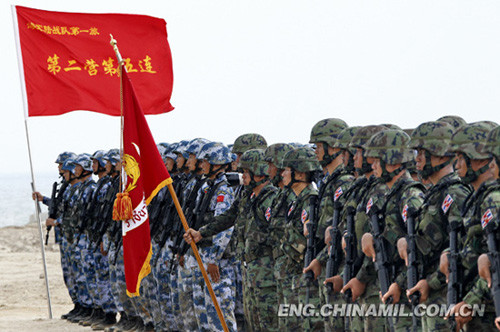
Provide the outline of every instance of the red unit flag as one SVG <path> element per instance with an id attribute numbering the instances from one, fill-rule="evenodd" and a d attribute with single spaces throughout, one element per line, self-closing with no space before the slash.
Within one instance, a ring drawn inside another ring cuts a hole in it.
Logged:
<path id="1" fill-rule="evenodd" d="M 133 213 L 133 218 L 122 222 L 123 241 L 124 263 L 127 292 L 128 296 L 139 296 L 140 281 L 150 272 L 150 259 L 152 254 L 147 206 L 160 189 L 173 182 L 163 162 L 149 128 L 127 73 L 123 71 L 122 79 L 123 89 L 123 115 L 124 119 L 123 136 L 123 168 L 126 174 L 126 179 L 123 192 L 128 194 L 132 203 Z"/>
<path id="2" fill-rule="evenodd" d="M 18 44 L 22 58 L 22 67 L 28 110 L 27 116 L 39 116 L 58 115 L 77 110 L 86 110 L 116 116 L 120 116 L 119 93 L 119 67 L 113 51 L 109 44 L 110 34 L 120 41 L 121 52 L 127 55 L 123 63 L 134 81 L 137 94 L 142 103 L 144 114 L 156 114 L 168 112 L 173 109 L 170 100 L 173 83 L 172 60 L 167 38 L 166 23 L 163 19 L 143 15 L 70 13 L 39 10 L 15 5 L 18 33 Z"/>

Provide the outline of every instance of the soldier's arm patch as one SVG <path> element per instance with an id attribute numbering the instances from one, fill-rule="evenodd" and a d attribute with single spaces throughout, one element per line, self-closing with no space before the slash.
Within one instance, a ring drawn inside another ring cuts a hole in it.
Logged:
<path id="1" fill-rule="evenodd" d="M 406 223 L 407 219 L 408 208 L 408 204 L 405 204 L 405 205 L 402 211 L 402 218 L 405 223 Z"/>
<path id="2" fill-rule="evenodd" d="M 217 202 L 219 203 L 224 201 L 224 195 L 218 195 L 217 198 Z"/>
<path id="3" fill-rule="evenodd" d="M 493 215 L 490 209 L 488 209 L 483 215 L 481 221 L 481 225 L 483 229 L 486 227 L 493 218 Z"/>
<path id="4" fill-rule="evenodd" d="M 304 209 L 303 208 L 301 215 L 301 220 L 303 224 L 307 221 L 308 215 L 307 211 Z"/>
<path id="5" fill-rule="evenodd" d="M 446 214 L 448 211 L 450 207 L 454 201 L 451 195 L 449 194 L 448 193 L 444 200 L 442 204 L 441 208 L 444 214 Z"/>
<path id="6" fill-rule="evenodd" d="M 342 194 L 343 194 L 343 190 L 341 186 L 339 187 L 338 187 L 334 194 L 334 201 L 337 201 Z"/>
<path id="7" fill-rule="evenodd" d="M 266 220 L 269 221 L 271 217 L 271 207 L 269 207 L 266 209 L 265 216 Z"/>
<path id="8" fill-rule="evenodd" d="M 373 200 L 374 199 L 370 198 L 366 206 L 366 214 L 368 214 L 370 210 L 373 205 Z"/>

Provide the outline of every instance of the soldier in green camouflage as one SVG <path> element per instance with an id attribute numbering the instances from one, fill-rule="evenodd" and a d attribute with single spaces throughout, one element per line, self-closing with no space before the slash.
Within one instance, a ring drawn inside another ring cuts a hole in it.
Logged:
<path id="1" fill-rule="evenodd" d="M 253 133 L 247 133 L 249 134 L 244 134 L 237 137 L 232 147 L 231 152 L 237 155 L 237 159 L 236 161 L 238 164 L 240 159 L 242 154 L 248 150 L 253 149 L 267 149 L 267 143 L 264 137 L 259 134 Z"/>
<path id="2" fill-rule="evenodd" d="M 281 241 L 281 249 L 287 258 L 282 267 L 288 272 L 288 278 L 282 281 L 282 287 L 286 304 L 304 304 L 309 285 L 303 272 L 305 252 L 307 247 L 307 240 L 303 233 L 304 224 L 309 221 L 311 196 L 317 196 L 318 192 L 312 182 L 313 173 L 322 169 L 313 150 L 305 146 L 288 152 L 285 156 L 283 163 L 285 169 L 282 175 L 284 184 L 294 192 L 296 199 L 289 205 L 285 221 L 285 233 Z M 317 317 L 303 317 L 301 321 L 298 317 L 288 317 L 288 322 L 287 330 L 294 331 L 301 331 L 322 330 L 324 326 L 323 318 Z M 318 294 L 311 291 L 309 303 L 316 306 L 320 305 Z M 317 280 L 314 280 L 316 291 L 317 289 Z"/>
<path id="3" fill-rule="evenodd" d="M 282 175 L 284 168 L 283 163 L 284 155 L 295 148 L 289 144 L 278 143 L 269 146 L 265 152 L 265 158 L 269 165 L 269 174 L 271 181 L 278 189 L 278 191 L 270 211 L 271 216 L 270 225 L 270 244 L 272 242 L 274 267 L 274 274 L 276 281 L 276 292 L 278 305 L 286 303 L 283 287 L 290 289 L 292 284 L 287 268 L 287 257 L 280 247 L 281 240 L 285 237 L 286 216 L 289 207 L 296 198 L 296 195 L 290 187 L 285 187 Z M 285 330 L 288 328 L 288 317 L 278 317 L 279 330 Z"/>
<path id="4" fill-rule="evenodd" d="M 365 145 L 365 156 L 374 158 L 373 168 L 376 176 L 390 188 L 383 198 L 373 201 L 368 209 L 382 216 L 381 220 L 383 224 L 379 226 L 381 230 L 381 236 L 380 240 L 385 242 L 389 268 L 389 284 L 388 290 L 385 294 L 381 294 L 381 300 L 383 304 L 391 298 L 393 303 L 404 304 L 407 309 L 410 305 L 406 298 L 401 296 L 401 292 L 406 289 L 406 274 L 403 268 L 404 264 L 396 249 L 396 242 L 406 235 L 406 223 L 409 211 L 417 211 L 423 205 L 425 187 L 419 183 L 413 180 L 406 168 L 406 163 L 413 159 L 413 152 L 408 145 L 410 137 L 401 130 L 385 130 L 373 135 Z M 362 240 L 362 249 L 366 256 L 374 259 L 376 251 L 374 247 L 373 228 L 371 233 L 364 233 Z M 394 326 L 397 331 L 405 331 L 410 329 L 412 325 L 411 317 L 394 317 Z"/>
<path id="5" fill-rule="evenodd" d="M 330 118 L 318 122 L 313 128 L 311 132 L 310 143 L 316 144 L 316 155 L 323 169 L 324 177 L 318 184 L 319 188 L 317 213 L 319 217 L 317 226 L 316 237 L 320 245 L 317 247 L 319 259 L 314 259 L 309 267 L 304 270 L 304 274 L 311 269 L 320 280 L 324 280 L 326 276 L 325 269 L 328 256 L 327 248 L 324 244 L 324 239 L 325 231 L 332 222 L 332 218 L 336 196 L 338 199 L 338 204 L 344 205 L 343 196 L 337 194 L 347 191 L 354 179 L 353 175 L 348 173 L 345 168 L 343 158 L 345 149 L 337 145 L 338 140 L 342 131 L 347 128 L 347 124 L 343 120 Z M 326 288 L 321 285 L 318 290 L 320 299 L 322 304 L 326 304 L 328 295 Z M 334 326 L 328 326 L 330 321 L 326 320 L 326 329 L 331 330 Z M 339 328 L 343 329 L 343 324 L 339 324 Z M 307 230 L 303 229 L 306 236 L 307 236 Z"/>
<path id="6" fill-rule="evenodd" d="M 360 187 L 359 191 L 354 189 L 352 195 L 347 195 L 347 201 L 344 210 L 355 209 L 354 213 L 356 252 L 356 258 L 354 276 L 351 280 L 346 280 L 342 288 L 341 293 L 347 296 L 351 293 L 351 302 L 368 305 L 369 304 L 376 304 L 380 302 L 379 295 L 379 289 L 376 283 L 375 272 L 371 260 L 366 257 L 361 249 L 361 238 L 363 234 L 369 231 L 369 219 L 366 208 L 370 199 L 374 197 L 382 196 L 388 191 L 388 187 L 375 176 L 372 168 L 373 158 L 368 157 L 364 157 L 364 146 L 369 139 L 377 133 L 388 128 L 381 126 L 374 126 L 372 125 L 359 128 L 351 140 L 350 147 L 356 149 L 356 153 L 354 156 L 355 169 L 358 179 L 353 185 L 354 188 Z M 384 331 L 385 327 L 385 322 L 383 318 L 373 317 L 353 317 L 350 321 L 352 331 Z M 335 278 L 339 281 L 340 275 L 331 279 L 324 282 L 333 282 L 336 286 Z M 365 182 L 361 184 L 357 184 L 358 181 Z M 337 291 L 338 287 L 334 287 L 334 291 Z"/>
<path id="7" fill-rule="evenodd" d="M 354 156 L 356 153 L 356 149 L 349 146 L 352 139 L 356 133 L 360 126 L 356 126 L 352 127 L 348 127 L 342 130 L 339 134 L 338 138 L 334 144 L 334 148 L 338 148 L 342 150 L 343 156 L 344 168 L 348 174 L 354 174 L 355 169 L 354 168 Z"/>
<path id="8" fill-rule="evenodd" d="M 447 303 L 447 290 L 445 276 L 438 270 L 441 252 L 449 246 L 449 225 L 453 223 L 461 223 L 461 208 L 470 191 L 468 187 L 464 185 L 459 177 L 453 170 L 454 154 L 447 150 L 454 132 L 454 127 L 445 122 L 432 121 L 421 124 L 414 130 L 411 136 L 410 147 L 417 151 L 416 162 L 416 167 L 420 178 L 433 185 L 426 194 L 425 200 L 416 222 L 416 242 L 418 267 L 420 279 L 415 286 L 407 291 L 408 298 L 416 291 L 420 292 L 420 303 L 442 305 Z M 441 317 L 422 316 L 422 331 L 449 331 L 449 324 Z M 406 238 L 401 238 L 398 242 L 398 251 L 406 263 L 408 255 Z"/>
<path id="9" fill-rule="evenodd" d="M 468 198 L 462 209 L 464 232 L 460 254 L 464 273 L 463 289 L 465 294 L 461 302 L 455 305 L 449 314 L 454 315 L 457 325 L 457 329 L 466 326 L 467 330 L 494 330 L 495 313 L 491 293 L 487 292 L 487 285 L 484 280 L 479 278 L 476 273 L 476 266 L 479 256 L 487 252 L 486 241 L 484 241 L 482 229 L 493 219 L 494 211 L 498 217 L 499 192 L 500 188 L 497 179 L 491 170 L 495 169 L 496 164 L 494 156 L 494 142 L 490 141 L 486 146 L 486 142 L 493 125 L 489 122 L 478 122 L 464 126 L 455 133 L 452 139 L 451 149 L 457 153 L 458 159 L 458 171 L 461 176 L 471 183 L 475 191 Z M 465 304 L 481 304 L 486 304 L 484 317 L 474 317 L 457 315 Z M 448 275 L 448 267 L 447 254 L 442 254 L 441 259 L 441 269 L 444 274 Z"/>

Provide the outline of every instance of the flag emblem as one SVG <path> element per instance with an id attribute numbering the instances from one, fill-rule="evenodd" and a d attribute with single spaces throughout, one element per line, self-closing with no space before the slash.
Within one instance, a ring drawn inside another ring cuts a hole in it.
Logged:
<path id="1" fill-rule="evenodd" d="M 269 207 L 266 209 L 265 216 L 266 220 L 269 221 L 271 217 L 271 207 Z"/>
<path id="2" fill-rule="evenodd" d="M 447 194 L 447 195 L 444 200 L 442 204 L 442 211 L 446 214 L 449 209 L 451 205 L 454 201 L 450 194 Z"/>
<path id="3" fill-rule="evenodd" d="M 217 203 L 224 202 L 224 195 L 218 195 L 217 198 Z"/>
<path id="4" fill-rule="evenodd" d="M 341 187 L 337 188 L 337 189 L 334 194 L 334 201 L 337 201 L 338 199 L 343 193 L 342 187 Z"/>
<path id="5" fill-rule="evenodd" d="M 301 219 L 302 223 L 305 223 L 307 221 L 308 215 L 307 211 L 304 209 L 303 208 L 301 215 Z"/>
<path id="6" fill-rule="evenodd" d="M 289 217 L 290 215 L 294 209 L 295 205 L 294 207 L 294 204 L 292 204 L 289 209 L 288 214 Z"/>
<path id="7" fill-rule="evenodd" d="M 493 218 L 492 212 L 489 208 L 483 215 L 481 221 L 482 228 L 484 229 Z"/>
<path id="8" fill-rule="evenodd" d="M 366 214 L 368 214 L 370 210 L 373 205 L 373 200 L 371 197 L 366 206 Z"/>
<path id="9" fill-rule="evenodd" d="M 405 222 L 407 221 L 407 217 L 408 205 L 406 204 L 403 209 L 402 214 L 403 221 Z"/>

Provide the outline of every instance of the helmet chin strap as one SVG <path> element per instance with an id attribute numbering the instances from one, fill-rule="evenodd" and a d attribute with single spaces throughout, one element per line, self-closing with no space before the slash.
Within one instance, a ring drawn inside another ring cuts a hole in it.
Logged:
<path id="1" fill-rule="evenodd" d="M 359 176 L 363 175 L 372 171 L 373 170 L 370 164 L 367 162 L 365 157 L 361 157 L 363 158 L 362 163 L 362 167 L 360 168 L 355 168 L 356 171 Z"/>
<path id="2" fill-rule="evenodd" d="M 327 143 L 323 142 L 322 143 L 323 145 L 324 155 L 321 161 L 320 160 L 320 164 L 322 167 L 326 167 L 328 165 L 339 156 L 342 152 L 342 150 L 340 150 L 337 152 L 331 155 L 328 153 L 328 149 L 329 147 Z"/>
<path id="3" fill-rule="evenodd" d="M 262 180 L 258 181 L 255 181 L 254 177 L 254 173 L 250 171 L 249 170 L 250 176 L 250 180 L 251 178 L 250 184 L 247 186 L 251 189 L 253 189 L 260 185 L 264 183 L 268 180 L 268 177 L 266 175 Z"/>
<path id="4" fill-rule="evenodd" d="M 383 181 L 381 182 L 387 183 L 389 182 L 397 175 L 403 170 L 406 169 L 406 163 L 402 163 L 402 165 L 396 169 L 391 172 L 388 172 L 386 168 L 387 164 L 381 159 L 380 161 L 380 165 L 382 169 L 382 173 L 380 179 Z"/>
<path id="5" fill-rule="evenodd" d="M 445 162 L 441 164 L 434 166 L 432 166 L 431 161 L 431 154 L 428 150 L 424 150 L 425 152 L 426 163 L 425 163 L 424 167 L 422 171 L 417 170 L 418 175 L 423 179 L 425 180 L 429 178 L 432 174 L 436 173 L 451 163 L 452 158 L 451 157 Z"/>
<path id="6" fill-rule="evenodd" d="M 294 183 L 302 183 L 300 182 L 306 183 L 306 181 L 301 180 L 297 180 L 295 177 L 295 170 L 292 169 L 291 174 L 291 180 L 289 184 L 285 186 L 285 188 L 290 189 Z"/>
<path id="7" fill-rule="evenodd" d="M 476 171 L 475 172 L 472 168 L 471 160 L 468 156 L 464 154 L 464 158 L 467 166 L 467 171 L 465 175 L 462 179 L 466 184 L 470 184 L 478 179 L 479 176 L 489 170 L 489 163 L 482 167 Z"/>

